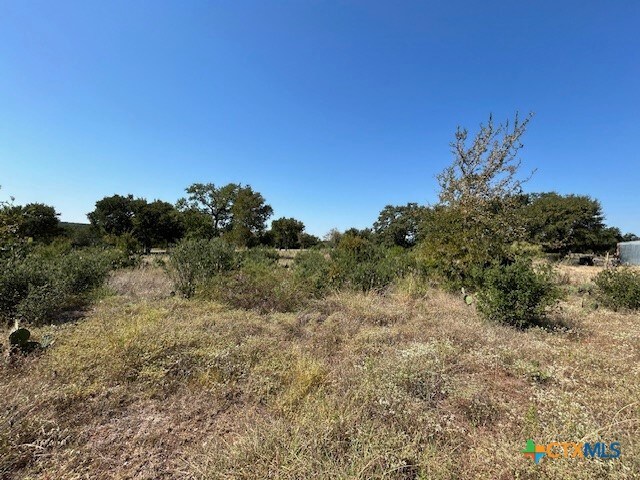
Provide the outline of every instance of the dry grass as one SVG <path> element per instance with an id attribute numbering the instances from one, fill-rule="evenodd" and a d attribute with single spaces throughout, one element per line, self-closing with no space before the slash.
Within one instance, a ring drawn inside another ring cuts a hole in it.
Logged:
<path id="1" fill-rule="evenodd" d="M 139 268 L 116 271 L 111 274 L 107 284 L 116 294 L 131 298 L 158 299 L 165 298 L 171 295 L 173 288 L 170 278 L 166 275 L 160 267 L 154 266 L 150 263 L 143 263 Z"/>
<path id="2" fill-rule="evenodd" d="M 296 256 L 301 252 L 307 251 L 304 249 L 277 249 L 277 251 L 279 256 L 278 265 L 290 267 L 289 266 L 293 265 Z"/>
<path id="3" fill-rule="evenodd" d="M 296 314 L 265 314 L 229 309 L 217 303 L 168 297 L 168 284 L 160 269 L 147 268 L 115 274 L 110 284 L 117 294 L 102 300 L 78 323 L 35 330 L 35 337 L 52 332 L 57 343 L 42 355 L 1 366 L 0 476 L 4 478 L 124 478 L 253 479 L 352 478 L 437 479 L 638 478 L 640 471 L 638 436 L 640 425 L 640 322 L 637 315 L 587 309 L 577 294 L 568 298 L 558 315 L 572 328 L 522 331 L 483 322 L 461 299 L 432 289 L 417 296 L 395 292 L 385 296 L 341 293 L 316 302 Z M 520 453 L 528 437 L 540 442 L 589 440 L 620 441 L 623 455 L 619 460 L 546 460 L 535 466 Z M 580 285 L 584 280 L 576 271 L 569 281 Z"/>
<path id="4" fill-rule="evenodd" d="M 603 270 L 603 267 L 595 266 L 580 266 L 558 265 L 557 269 L 561 280 L 563 283 L 575 285 L 582 285 L 591 282 L 595 276 Z"/>
<path id="5" fill-rule="evenodd" d="M 563 283 L 574 285 L 582 285 L 587 284 L 593 280 L 597 274 L 604 270 L 604 267 L 600 266 L 574 266 L 559 264 L 557 268 L 560 278 Z M 626 268 L 636 269 L 640 271 L 640 267 L 628 267 Z"/>

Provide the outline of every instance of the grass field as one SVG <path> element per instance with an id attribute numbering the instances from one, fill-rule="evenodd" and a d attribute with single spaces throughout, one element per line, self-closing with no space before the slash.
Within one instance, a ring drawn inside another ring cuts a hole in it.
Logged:
<path id="1" fill-rule="evenodd" d="M 485 322 L 459 298 L 434 289 L 419 293 L 408 284 L 381 294 L 338 293 L 316 301 L 299 313 L 258 314 L 199 299 L 185 300 L 171 295 L 172 286 L 162 269 L 147 263 L 143 268 L 115 272 L 106 290 L 75 322 L 33 329 L 35 338 L 52 333 L 56 343 L 42 354 L 1 363 L 0 478 L 79 479 L 89 478 L 282 479 L 339 478 L 436 479 L 640 478 L 640 319 L 637 314 L 612 312 L 595 306 L 586 287 L 597 268 L 562 267 L 561 276 L 569 295 L 554 316 L 556 328 L 521 330 Z M 544 459 L 538 466 L 520 453 L 529 437 L 538 441 L 620 441 L 622 454 L 618 460 Z"/>

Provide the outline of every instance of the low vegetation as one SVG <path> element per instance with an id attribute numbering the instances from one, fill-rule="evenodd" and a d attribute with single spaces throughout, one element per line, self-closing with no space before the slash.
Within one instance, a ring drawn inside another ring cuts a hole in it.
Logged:
<path id="1" fill-rule="evenodd" d="M 640 272 L 629 268 L 603 270 L 594 280 L 598 290 L 598 297 L 603 304 L 615 310 L 623 309 L 636 310 L 640 310 Z"/>
<path id="2" fill-rule="evenodd" d="M 61 248 L 56 246 L 36 248 L 26 253 L 3 260 L 0 275 L 0 316 L 6 325 L 17 321 L 30 324 L 50 323 L 54 319 L 53 315 L 66 309 L 79 307 L 86 302 L 91 291 L 102 285 L 110 270 L 124 262 L 119 252 L 95 249 L 73 250 L 63 244 Z"/>
<path id="3" fill-rule="evenodd" d="M 188 239 L 178 244 L 170 258 L 171 273 L 174 279 L 176 290 L 186 297 L 191 297 L 195 292 L 197 286 L 224 272 L 236 267 L 236 254 L 233 247 L 220 239 Z"/>
<path id="4" fill-rule="evenodd" d="M 520 260 L 512 264 L 496 266 L 486 271 L 484 285 L 478 296 L 478 311 L 489 320 L 500 322 L 520 328 L 545 325 L 549 308 L 555 306 L 560 297 L 560 290 L 554 281 L 553 269 L 548 265 L 533 266 L 530 261 Z"/>
<path id="5" fill-rule="evenodd" d="M 561 330 L 519 329 L 483 320 L 460 296 L 425 287 L 425 293 L 413 295 L 414 289 L 392 285 L 385 295 L 344 290 L 324 297 L 288 313 L 238 309 L 197 296 L 188 300 L 170 295 L 171 285 L 163 269 L 150 265 L 116 271 L 108 283 L 114 294 L 101 300 L 76 323 L 31 328 L 34 342 L 53 335 L 54 344 L 39 356 L 18 357 L 1 367 L 2 420 L 0 424 L 0 473 L 5 478 L 403 478 L 607 478 L 630 479 L 640 474 L 638 435 L 640 419 L 637 403 L 640 385 L 633 380 L 640 350 L 640 327 L 634 314 L 583 308 L 581 295 L 573 294 L 560 303 L 560 313 L 571 325 Z M 521 455 L 527 438 L 546 440 L 621 441 L 621 460 L 554 460 L 535 465 Z"/>

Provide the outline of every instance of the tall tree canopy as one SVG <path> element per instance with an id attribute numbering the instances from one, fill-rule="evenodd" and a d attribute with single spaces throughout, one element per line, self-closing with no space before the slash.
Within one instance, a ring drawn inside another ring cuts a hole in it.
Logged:
<path id="1" fill-rule="evenodd" d="M 212 183 L 194 183 L 185 190 L 189 197 L 180 199 L 177 204 L 179 210 L 184 211 L 190 209 L 198 211 L 209 216 L 211 220 L 214 236 L 218 236 L 231 228 L 232 208 L 241 187 L 237 184 L 231 183 L 221 187 L 217 187 Z"/>
<path id="2" fill-rule="evenodd" d="M 228 236 L 231 241 L 239 246 L 252 246 L 256 244 L 260 235 L 265 231 L 267 219 L 274 213 L 272 207 L 266 203 L 264 197 L 247 185 L 238 187 L 231 209 L 231 226 Z"/>
<path id="3" fill-rule="evenodd" d="M 97 202 L 94 211 L 88 214 L 91 223 L 102 232 L 110 235 L 119 236 L 130 234 L 147 250 L 154 246 L 166 245 L 177 240 L 182 236 L 183 230 L 181 220 L 175 207 L 169 203 L 157 200 L 150 203 L 144 198 L 135 198 L 130 194 L 126 196 L 116 195 L 105 197 Z"/>
<path id="4" fill-rule="evenodd" d="M 545 251 L 565 254 L 569 252 L 599 252 L 614 249 L 621 236 L 618 229 L 606 227 L 600 202 L 585 195 L 563 195 L 553 192 L 530 194 L 526 205 L 522 210 L 520 214 L 524 220 L 530 242 L 541 244 Z"/>
<path id="5" fill-rule="evenodd" d="M 374 233 L 379 241 L 383 244 L 389 246 L 399 246 L 407 248 L 414 246 L 419 239 L 421 227 L 430 209 L 425 206 L 421 206 L 416 203 L 409 203 L 402 206 L 396 206 L 388 205 L 382 210 L 373 226 Z"/>
<path id="6" fill-rule="evenodd" d="M 178 212 L 172 204 L 158 200 L 149 203 L 142 201 L 138 201 L 135 206 L 135 210 L 133 220 L 133 235 L 147 251 L 154 246 L 163 246 L 167 244 L 172 243 L 179 239 L 183 233 L 183 229 Z"/>
<path id="7" fill-rule="evenodd" d="M 63 232 L 60 226 L 59 216 L 54 207 L 40 203 L 31 203 L 24 206 L 16 205 L 10 202 L 4 202 L 0 207 L 0 233 L 9 234 L 25 239 L 29 238 L 35 241 L 44 242 L 49 242 L 55 237 L 62 234 Z"/>
<path id="8" fill-rule="evenodd" d="M 87 216 L 91 223 L 100 230 L 105 233 L 118 236 L 126 233 L 130 233 L 133 229 L 133 219 L 135 212 L 137 202 L 131 194 L 123 196 L 117 194 L 112 196 L 106 197 L 96 202 L 94 211 L 90 212 Z"/>
<path id="9" fill-rule="evenodd" d="M 19 234 L 24 237 L 32 238 L 36 241 L 42 241 L 47 242 L 51 240 L 62 233 L 60 226 L 59 216 L 54 207 L 40 203 L 30 203 L 21 208 L 21 220 L 19 230 Z"/>
<path id="10" fill-rule="evenodd" d="M 300 236 L 303 232 L 305 227 L 303 223 L 293 218 L 287 218 L 283 217 L 273 221 L 271 225 L 271 233 L 272 231 L 274 245 L 278 248 L 283 248 L 288 249 L 300 247 Z"/>
<path id="11" fill-rule="evenodd" d="M 212 183 L 196 183 L 187 188 L 188 197 L 180 199 L 177 204 L 178 209 L 188 216 L 187 234 L 191 233 L 193 228 L 202 232 L 206 230 L 200 221 L 201 217 L 193 213 L 197 212 L 202 215 L 207 215 L 210 220 L 212 236 L 224 236 L 234 243 L 240 246 L 250 246 L 256 243 L 260 235 L 264 232 L 266 220 L 271 216 L 273 211 L 260 193 L 255 191 L 249 186 L 232 183 L 219 187 Z"/>

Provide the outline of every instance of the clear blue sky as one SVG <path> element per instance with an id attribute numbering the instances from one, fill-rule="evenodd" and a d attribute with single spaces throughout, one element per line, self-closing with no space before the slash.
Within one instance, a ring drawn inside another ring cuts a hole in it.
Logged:
<path id="1" fill-rule="evenodd" d="M 449 1 L 445 2 L 303 1 L 60 1 L 0 0 L 0 198 L 16 196 L 16 203 L 43 202 L 54 205 L 66 221 L 84 221 L 98 199 L 115 192 L 175 202 L 191 182 L 248 183 L 263 194 L 279 216 L 292 216 L 303 220 L 311 233 L 322 235 L 331 228 L 369 227 L 385 204 L 432 203 L 437 199 L 435 175 L 450 162 L 449 143 L 458 124 L 474 128 L 491 113 L 504 120 L 516 111 L 537 113 L 524 140 L 524 167 L 538 170 L 527 190 L 588 194 L 601 200 L 608 223 L 639 234 L 640 147 L 640 3 L 636 1 Z"/>

